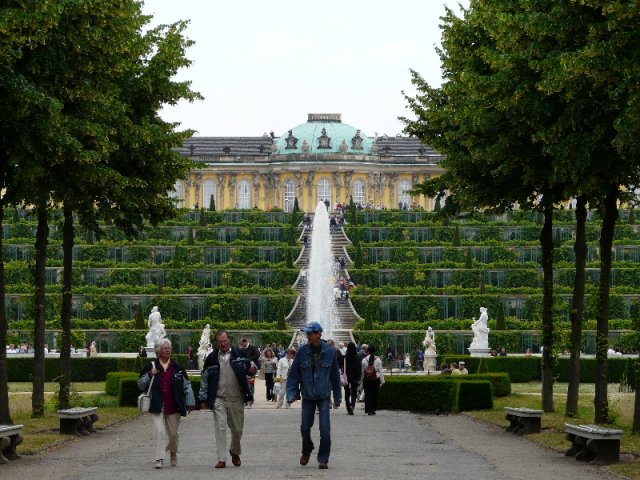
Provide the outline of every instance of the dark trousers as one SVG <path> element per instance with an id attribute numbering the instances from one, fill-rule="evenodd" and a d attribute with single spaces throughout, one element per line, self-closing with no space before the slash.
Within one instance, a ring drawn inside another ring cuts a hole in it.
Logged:
<path id="1" fill-rule="evenodd" d="M 272 401 L 274 398 L 273 392 L 274 382 L 274 373 L 269 373 L 265 372 L 266 397 L 267 401 Z"/>
<path id="2" fill-rule="evenodd" d="M 353 407 L 355 406 L 357 399 L 358 384 L 357 380 L 353 380 L 348 383 L 344 388 L 345 393 L 344 397 L 347 408 L 350 406 Z"/>
<path id="3" fill-rule="evenodd" d="M 375 412 L 377 409 L 378 398 L 378 394 L 380 386 L 380 381 L 379 379 L 373 382 L 364 382 L 363 386 L 364 386 L 365 399 L 364 403 L 365 409 L 365 413 Z"/>

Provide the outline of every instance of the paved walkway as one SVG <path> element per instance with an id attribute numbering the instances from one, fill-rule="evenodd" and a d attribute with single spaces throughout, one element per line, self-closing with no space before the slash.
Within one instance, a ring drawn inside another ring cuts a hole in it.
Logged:
<path id="1" fill-rule="evenodd" d="M 232 467 L 229 459 L 225 470 L 213 469 L 215 462 L 212 412 L 194 412 L 181 423 L 179 466 L 153 470 L 153 451 L 150 419 L 145 416 L 99 431 L 91 436 L 69 442 L 44 454 L 25 456 L 0 467 L 0 478 L 30 478 L 79 480 L 160 479 L 199 479 L 222 478 L 247 480 L 264 478 L 297 479 L 309 477 L 351 479 L 391 479 L 402 478 L 439 480 L 486 479 L 495 480 L 518 479 L 590 480 L 612 478 L 600 469 L 583 464 L 506 432 L 498 427 L 482 424 L 465 415 L 433 416 L 381 410 L 376 416 L 364 416 L 362 404 L 357 404 L 356 415 L 348 417 L 344 408 L 332 411 L 332 452 L 328 471 L 318 470 L 314 455 L 306 467 L 300 466 L 299 401 L 289 410 L 276 410 L 274 404 L 263 401 L 264 394 L 259 388 L 256 405 L 246 410 L 241 468 Z M 319 440 L 316 424 L 313 437 L 317 447 Z"/>

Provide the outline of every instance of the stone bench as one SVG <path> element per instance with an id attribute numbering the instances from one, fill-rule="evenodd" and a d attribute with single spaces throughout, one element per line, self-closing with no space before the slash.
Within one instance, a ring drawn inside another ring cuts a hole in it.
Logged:
<path id="1" fill-rule="evenodd" d="M 539 410 L 526 408 L 504 407 L 506 418 L 511 423 L 506 429 L 507 432 L 511 432 L 519 435 L 533 433 L 540 433 L 541 425 L 541 419 L 543 414 L 543 410 Z"/>
<path id="2" fill-rule="evenodd" d="M 605 465 L 619 462 L 620 441 L 622 436 L 622 430 L 604 428 L 596 425 L 579 425 L 565 424 L 565 432 L 567 440 L 571 441 L 571 446 L 565 453 L 566 456 L 575 456 L 576 460 L 586 461 L 596 465 Z"/>
<path id="3" fill-rule="evenodd" d="M 16 447 L 23 442 L 22 431 L 24 425 L 0 425 L 0 464 L 5 464 L 10 460 L 14 460 L 20 458 L 20 456 L 16 451 Z"/>
<path id="4" fill-rule="evenodd" d="M 79 436 L 85 436 L 95 432 L 93 425 L 98 419 L 97 411 L 98 407 L 76 407 L 57 411 L 57 414 L 60 420 L 60 433 Z"/>

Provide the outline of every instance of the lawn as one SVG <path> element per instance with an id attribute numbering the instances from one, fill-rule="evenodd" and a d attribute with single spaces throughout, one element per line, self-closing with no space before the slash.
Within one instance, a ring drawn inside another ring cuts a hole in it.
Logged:
<path id="1" fill-rule="evenodd" d="M 23 442 L 18 448 L 19 454 L 32 454 L 73 438 L 68 435 L 59 434 L 59 420 L 55 412 L 54 395 L 57 389 L 57 383 L 45 383 L 45 415 L 41 418 L 31 418 L 31 399 L 32 383 L 9 383 L 9 405 L 12 418 L 15 424 L 23 424 Z M 94 428 L 101 429 L 136 416 L 140 413 L 133 407 L 119 407 L 116 397 L 107 396 L 104 392 L 104 382 L 94 382 L 90 383 L 75 383 L 72 387 L 72 406 L 99 406 L 98 412 L 99 420 L 94 424 Z"/>
<path id="2" fill-rule="evenodd" d="M 531 440 L 538 442 L 559 451 L 565 451 L 569 446 L 569 442 L 564 438 L 564 423 L 581 424 L 593 424 L 594 414 L 593 400 L 594 396 L 594 384 L 584 384 L 580 386 L 578 416 L 573 418 L 564 417 L 567 383 L 556 383 L 554 387 L 554 402 L 555 412 L 543 414 L 541 433 L 527 435 Z M 635 398 L 635 393 L 619 393 L 617 384 L 610 384 L 608 389 L 610 410 L 613 423 L 608 426 L 625 431 L 621 442 L 622 459 L 619 464 L 609 466 L 604 468 L 629 478 L 640 479 L 640 435 L 630 433 L 633 422 L 633 410 Z M 541 409 L 541 384 L 536 382 L 523 384 L 512 383 L 512 394 L 507 397 L 499 397 L 494 399 L 494 408 L 490 410 L 481 410 L 470 412 L 471 416 L 480 420 L 507 427 L 508 422 L 505 418 L 503 407 L 507 406 Z"/>

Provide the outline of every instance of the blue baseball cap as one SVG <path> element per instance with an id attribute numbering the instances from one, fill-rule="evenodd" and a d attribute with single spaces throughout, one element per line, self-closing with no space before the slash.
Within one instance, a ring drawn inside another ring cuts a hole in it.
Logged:
<path id="1" fill-rule="evenodd" d="M 312 322 L 314 321 L 307 323 L 304 328 L 304 332 L 307 333 L 319 332 L 323 332 L 323 328 L 322 327 L 318 322 Z"/>

